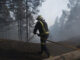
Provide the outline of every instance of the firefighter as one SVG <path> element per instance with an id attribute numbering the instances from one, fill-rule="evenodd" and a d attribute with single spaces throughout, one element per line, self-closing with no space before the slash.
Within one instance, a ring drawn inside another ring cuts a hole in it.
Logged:
<path id="1" fill-rule="evenodd" d="M 46 22 L 45 21 L 42 16 L 41 17 L 40 15 L 36 18 L 37 22 L 34 29 L 33 33 L 36 34 L 40 37 L 41 45 L 41 52 L 40 50 L 39 54 L 43 54 L 43 52 L 45 52 L 49 58 L 49 52 L 46 45 L 46 40 L 48 39 L 49 33 L 48 27 Z M 37 34 L 37 31 L 39 31 L 39 34 Z"/>

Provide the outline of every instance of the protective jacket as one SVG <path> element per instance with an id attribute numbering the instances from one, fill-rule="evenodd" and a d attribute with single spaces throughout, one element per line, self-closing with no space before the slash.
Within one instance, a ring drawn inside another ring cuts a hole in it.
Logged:
<path id="1" fill-rule="evenodd" d="M 33 32 L 35 35 L 38 29 L 40 34 L 40 35 L 44 35 L 49 34 L 48 26 L 46 22 L 44 21 L 46 20 L 39 20 L 36 24 Z"/>

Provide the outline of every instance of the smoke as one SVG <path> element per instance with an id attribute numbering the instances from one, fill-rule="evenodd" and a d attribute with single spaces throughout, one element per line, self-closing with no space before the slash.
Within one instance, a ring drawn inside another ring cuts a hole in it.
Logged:
<path id="1" fill-rule="evenodd" d="M 68 4 L 72 7 L 70 7 L 70 11 L 64 10 L 62 16 L 59 18 L 57 18 L 55 23 L 53 27 L 52 25 L 53 29 L 51 27 L 51 35 L 49 36 L 52 36 L 51 40 L 57 41 L 61 41 L 68 40 L 74 38 L 78 38 L 79 41 L 80 37 L 79 39 L 80 35 L 80 11 L 79 13 L 80 9 L 80 3 L 79 5 L 80 1 L 80 0 L 76 0 L 72 1 L 74 0 L 69 0 L 70 3 Z"/>
<path id="2" fill-rule="evenodd" d="M 19 38 L 23 40 L 24 38 L 26 41 L 26 35 L 28 31 L 28 36 L 29 34 L 28 38 L 30 38 L 32 33 L 33 29 L 32 25 L 34 24 L 34 16 L 37 15 L 38 11 L 39 13 L 39 9 L 38 8 L 43 4 L 41 3 L 45 0 L 0 0 L 0 18 L 1 16 L 0 20 L 0 29 L 1 35 L 0 33 L 0 38 L 15 39 L 15 40 Z M 10 23 L 7 25 L 5 25 L 6 21 Z M 4 27 L 2 30 L 2 24 L 1 23 L 3 23 Z M 2 19 L 4 16 L 4 20 Z M 4 6 L 6 7 L 3 7 Z"/>

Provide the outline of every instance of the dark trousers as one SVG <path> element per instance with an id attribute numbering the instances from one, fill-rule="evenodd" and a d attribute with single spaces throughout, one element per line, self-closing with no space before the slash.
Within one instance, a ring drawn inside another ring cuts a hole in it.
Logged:
<path id="1" fill-rule="evenodd" d="M 46 41 L 49 35 L 43 35 L 45 36 L 41 36 L 41 53 L 45 52 L 49 57 L 49 52 L 46 45 Z"/>

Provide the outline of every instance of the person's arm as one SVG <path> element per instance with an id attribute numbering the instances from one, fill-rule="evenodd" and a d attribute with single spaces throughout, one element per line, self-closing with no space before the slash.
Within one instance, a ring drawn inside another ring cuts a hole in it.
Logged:
<path id="1" fill-rule="evenodd" d="M 38 26 L 39 22 L 37 22 L 33 31 L 33 32 L 35 35 L 38 29 Z"/>

